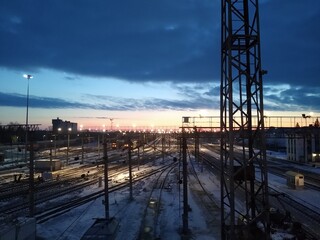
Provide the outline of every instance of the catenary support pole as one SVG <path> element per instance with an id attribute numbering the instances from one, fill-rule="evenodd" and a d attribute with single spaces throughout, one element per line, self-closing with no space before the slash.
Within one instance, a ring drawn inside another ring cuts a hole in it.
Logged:
<path id="1" fill-rule="evenodd" d="M 34 190 L 35 192 L 34 185 L 34 155 L 33 142 L 30 141 L 30 146 L 29 167 L 29 215 L 30 217 L 34 217 L 35 210 L 34 195 Z"/>
<path id="2" fill-rule="evenodd" d="M 129 199 L 132 200 L 133 200 L 133 188 L 132 183 L 133 185 L 132 176 L 132 163 L 131 154 L 132 144 L 131 140 L 129 140 L 128 145 L 128 154 L 129 170 L 129 180 L 130 194 Z"/>
<path id="3" fill-rule="evenodd" d="M 105 208 L 105 217 L 108 222 L 109 218 L 109 196 L 108 179 L 108 158 L 107 145 L 107 141 L 105 137 L 103 146 L 104 150 L 104 157 L 103 155 L 104 163 L 104 190 L 105 204 L 104 202 Z"/>
<path id="4" fill-rule="evenodd" d="M 182 215 L 183 223 L 183 233 L 184 235 L 188 234 L 188 212 L 189 208 L 188 201 L 188 191 L 187 172 L 187 143 L 185 133 L 183 128 L 182 139 L 182 146 L 183 172 L 183 217 Z"/>

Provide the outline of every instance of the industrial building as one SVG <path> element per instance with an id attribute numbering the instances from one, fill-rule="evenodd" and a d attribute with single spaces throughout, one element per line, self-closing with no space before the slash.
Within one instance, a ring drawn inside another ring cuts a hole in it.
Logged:
<path id="1" fill-rule="evenodd" d="M 292 129 L 292 131 L 287 133 L 287 160 L 303 163 L 313 163 L 320 162 L 320 127 L 311 126 L 309 127 L 305 127 Z"/>
<path id="2" fill-rule="evenodd" d="M 63 121 L 62 119 L 56 118 L 58 119 L 52 119 L 52 129 L 53 133 L 60 134 L 60 133 L 62 134 L 73 133 L 77 133 L 77 123 L 75 123 L 68 121 Z"/>

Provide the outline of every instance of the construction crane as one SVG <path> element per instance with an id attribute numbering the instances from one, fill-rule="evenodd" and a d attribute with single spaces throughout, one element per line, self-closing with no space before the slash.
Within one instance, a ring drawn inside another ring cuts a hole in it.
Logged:
<path id="1" fill-rule="evenodd" d="M 221 94 L 220 98 L 221 164 L 221 239 L 270 239 L 267 167 L 264 131 L 262 76 L 267 72 L 261 69 L 260 38 L 258 0 L 222 0 L 221 14 Z"/>
<path id="2" fill-rule="evenodd" d="M 116 119 L 121 119 L 119 118 L 112 118 L 100 116 L 98 117 L 79 117 L 82 118 L 88 118 L 103 119 L 109 119 L 110 121 L 110 131 L 113 131 L 113 120 Z"/>
<path id="3" fill-rule="evenodd" d="M 119 118 L 115 118 L 101 117 L 97 117 L 95 118 L 102 119 L 109 119 L 110 121 L 110 131 L 113 131 L 113 121 L 114 119 L 118 119 Z"/>

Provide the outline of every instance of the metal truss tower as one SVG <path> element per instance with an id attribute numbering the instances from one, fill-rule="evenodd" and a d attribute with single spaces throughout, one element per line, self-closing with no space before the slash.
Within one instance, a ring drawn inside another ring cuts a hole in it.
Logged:
<path id="1" fill-rule="evenodd" d="M 269 239 L 270 234 L 267 169 L 264 130 L 263 101 L 262 76 L 266 72 L 261 69 L 258 0 L 221 0 L 221 7 L 221 89 L 220 123 L 221 139 L 221 232 L 222 239 Z"/>

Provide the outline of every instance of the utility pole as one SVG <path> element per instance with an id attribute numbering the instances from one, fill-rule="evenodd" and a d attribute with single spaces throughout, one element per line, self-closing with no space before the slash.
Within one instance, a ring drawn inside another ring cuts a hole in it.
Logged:
<path id="1" fill-rule="evenodd" d="M 195 128 L 194 126 L 194 131 L 195 147 L 195 151 L 194 149 L 195 154 L 193 155 L 195 155 L 195 159 L 198 164 L 201 164 L 200 168 L 201 166 L 201 172 L 203 172 L 203 161 L 201 158 L 201 163 L 200 162 L 200 146 L 199 133 L 196 126 Z"/>
<path id="2" fill-rule="evenodd" d="M 52 160 L 52 141 L 50 144 L 50 171 L 52 172 L 53 171 Z"/>
<path id="3" fill-rule="evenodd" d="M 81 136 L 81 147 L 82 151 L 81 158 L 81 164 L 85 163 L 84 162 L 84 141 L 82 133 Z M 100 155 L 99 158 L 100 160 Z"/>
<path id="4" fill-rule="evenodd" d="M 55 137 L 54 144 L 54 148 L 55 158 L 56 156 L 56 151 L 57 145 L 56 144 L 57 138 L 56 140 L 56 135 L 54 135 Z"/>
<path id="5" fill-rule="evenodd" d="M 144 163 L 145 155 L 144 157 L 145 151 L 145 142 L 146 144 L 145 132 L 143 135 L 142 150 L 142 164 L 144 164 Z"/>
<path id="6" fill-rule="evenodd" d="M 197 130 L 197 127 L 194 127 L 194 131 L 195 147 L 195 151 L 194 149 L 195 153 L 195 159 L 198 163 L 200 159 L 199 158 L 199 134 Z"/>
<path id="7" fill-rule="evenodd" d="M 133 188 L 132 183 L 133 185 L 132 176 L 132 162 L 131 155 L 132 143 L 130 139 L 128 142 L 128 154 L 129 170 L 129 182 L 130 194 L 129 199 L 132 200 L 133 200 Z"/>
<path id="8" fill-rule="evenodd" d="M 107 223 L 109 220 L 109 196 L 108 179 L 108 158 L 107 145 L 107 141 L 105 137 L 104 140 L 104 145 L 103 143 L 104 155 L 103 157 L 104 161 L 104 191 L 105 203 L 104 201 L 105 209 L 105 216 Z"/>
<path id="9" fill-rule="evenodd" d="M 26 127 L 25 144 L 25 161 L 27 164 L 27 156 L 28 142 L 29 126 L 29 83 L 31 78 L 32 80 L 33 76 L 28 74 L 24 74 L 23 77 L 27 79 L 27 96 L 26 113 Z"/>
<path id="10" fill-rule="evenodd" d="M 30 217 L 34 217 L 35 211 L 34 190 L 35 192 L 34 181 L 34 154 L 33 143 L 34 142 L 30 141 L 30 149 L 29 172 L 29 215 Z"/>
<path id="11" fill-rule="evenodd" d="M 161 141 L 162 145 L 162 164 L 164 164 L 164 150 L 165 136 L 162 135 Z"/>
<path id="12" fill-rule="evenodd" d="M 184 129 L 183 127 L 182 132 L 182 156 L 183 164 L 182 162 L 183 172 L 183 213 L 182 217 L 183 225 L 183 234 L 186 235 L 187 235 L 189 231 L 188 226 L 188 213 L 189 209 L 188 198 L 188 190 L 187 171 L 187 142 Z"/>
<path id="13" fill-rule="evenodd" d="M 67 131 L 68 135 L 67 133 L 67 154 L 66 165 L 69 165 L 69 155 L 70 141 L 70 136 L 71 128 L 68 128 Z"/>
<path id="14" fill-rule="evenodd" d="M 256 239 L 270 239 L 269 205 L 268 200 L 268 186 L 266 152 L 264 130 L 263 97 L 262 75 L 267 72 L 261 69 L 259 16 L 258 5 L 258 0 L 221 0 L 221 70 L 220 105 L 220 129 L 221 137 L 220 141 L 221 171 L 221 239 L 237 239 L 246 236 Z M 243 197 L 239 201 L 245 202 L 241 208 L 236 203 L 241 188 Z M 239 151 L 235 149 L 235 145 L 242 147 Z M 263 226 L 263 231 L 259 230 L 258 225 Z"/>
<path id="15" fill-rule="evenodd" d="M 98 158 L 100 158 L 100 136 L 98 132 L 98 145 L 97 143 L 98 147 Z"/>
<path id="16" fill-rule="evenodd" d="M 140 149 L 139 151 L 140 147 L 138 144 L 137 150 L 138 154 L 137 162 L 138 160 L 138 172 L 140 169 Z M 141 143 L 137 143 L 139 144 Z"/>

